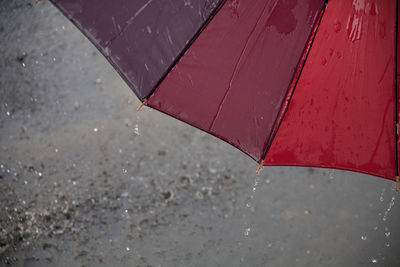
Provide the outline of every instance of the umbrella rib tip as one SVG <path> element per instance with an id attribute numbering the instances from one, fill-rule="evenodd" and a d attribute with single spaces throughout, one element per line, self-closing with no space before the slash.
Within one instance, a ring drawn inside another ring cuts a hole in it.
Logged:
<path id="1" fill-rule="evenodd" d="M 259 174 L 263 166 L 264 160 L 261 160 L 257 170 L 256 173 L 257 174 Z"/>
<path id="2" fill-rule="evenodd" d="M 148 100 L 146 99 L 144 99 L 144 100 L 137 109 L 137 113 L 138 112 L 142 109 L 143 106 L 147 104 Z"/>

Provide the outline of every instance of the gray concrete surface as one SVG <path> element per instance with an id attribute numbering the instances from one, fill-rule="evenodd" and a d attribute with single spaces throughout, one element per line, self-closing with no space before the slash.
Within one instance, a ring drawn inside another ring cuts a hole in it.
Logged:
<path id="1" fill-rule="evenodd" d="M 0 265 L 9 266 L 370 266 L 400 266 L 400 209 L 392 182 L 356 173 L 310 168 L 264 168 L 260 176 L 255 175 L 257 164 L 242 153 L 224 142 L 158 112 L 145 108 L 138 114 L 134 111 L 139 103 L 131 91 L 106 61 L 76 28 L 46 0 L 36 5 L 33 0 L 0 0 Z"/>

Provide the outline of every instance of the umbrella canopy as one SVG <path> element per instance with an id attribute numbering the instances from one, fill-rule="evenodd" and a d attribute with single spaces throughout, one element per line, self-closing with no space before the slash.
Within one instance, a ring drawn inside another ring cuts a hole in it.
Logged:
<path id="1" fill-rule="evenodd" d="M 333 168 L 356 171 L 394 180 L 398 174 L 398 92 L 398 1 L 360 0 L 301 0 L 180 0 L 172 1 L 150 0 L 51 0 L 55 5 L 92 41 L 125 80 L 141 101 L 153 108 L 170 115 L 218 137 L 241 150 L 263 165 L 307 166 Z"/>

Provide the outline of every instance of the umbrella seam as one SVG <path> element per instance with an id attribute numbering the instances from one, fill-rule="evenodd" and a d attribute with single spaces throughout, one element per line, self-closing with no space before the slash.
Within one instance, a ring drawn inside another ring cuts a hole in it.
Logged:
<path id="1" fill-rule="evenodd" d="M 225 101 L 228 94 L 231 89 L 233 81 L 238 72 L 240 62 L 241 62 L 249 44 L 251 36 L 252 36 L 256 29 L 265 11 L 268 4 L 268 1 L 264 6 L 264 7 L 254 26 L 250 32 L 250 33 L 246 39 L 246 42 L 242 50 L 236 63 L 235 64 L 232 74 L 229 80 L 229 84 L 227 89 L 224 94 L 218 106 L 217 112 L 214 116 L 209 128 L 208 131 L 211 131 L 214 125 L 216 120 L 222 109 L 223 104 Z M 273 10 L 276 6 L 276 3 L 274 7 Z"/>
<path id="2" fill-rule="evenodd" d="M 299 73 L 295 72 L 291 82 L 289 86 L 288 93 L 286 99 L 282 104 L 282 109 L 284 109 L 276 119 L 276 120 L 280 120 L 274 123 L 275 127 L 269 137 L 265 151 L 263 156 L 260 160 L 264 161 L 269 151 L 276 136 L 286 114 L 289 108 L 290 103 L 301 76 L 303 70 L 307 60 L 316 36 L 324 15 L 326 8 L 328 4 L 328 0 L 326 0 L 321 12 L 318 22 L 316 24 L 315 29 L 311 32 L 309 44 L 305 48 L 305 57 L 303 62 L 300 61 L 299 64 L 301 64 Z M 290 86 L 291 88 L 293 84 L 293 88 L 290 92 Z"/>
<path id="3" fill-rule="evenodd" d="M 173 69 L 183 56 L 193 44 L 208 25 L 214 18 L 220 10 L 228 0 L 221 0 L 215 8 L 201 26 L 196 33 L 190 40 L 183 48 L 172 63 L 171 63 L 169 67 L 164 73 L 159 80 L 153 87 L 150 91 L 145 97 L 144 95 L 144 99 L 149 99 L 171 71 Z"/>

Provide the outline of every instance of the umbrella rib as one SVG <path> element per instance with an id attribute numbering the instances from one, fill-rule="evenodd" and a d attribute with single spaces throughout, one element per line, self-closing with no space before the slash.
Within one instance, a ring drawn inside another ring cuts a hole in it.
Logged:
<path id="1" fill-rule="evenodd" d="M 250 42 L 251 37 L 255 31 L 265 11 L 268 4 L 269 3 L 266 3 L 257 20 L 254 26 L 247 37 L 243 48 L 240 53 L 239 57 L 235 64 L 232 74 L 229 80 L 229 84 L 218 106 L 218 110 L 214 116 L 212 121 L 208 130 L 211 131 L 216 121 L 216 120 L 222 109 L 223 103 L 224 103 L 229 92 L 232 87 L 233 80 L 234 80 L 236 75 L 237 75 L 239 68 L 239 66 L 245 54 L 247 49 Z"/>
<path id="2" fill-rule="evenodd" d="M 298 65 L 299 71 L 294 73 L 293 79 L 291 84 L 289 85 L 289 89 L 288 94 L 286 100 L 283 104 L 281 114 L 276 118 L 277 120 L 274 125 L 276 126 L 270 136 L 263 156 L 260 162 L 260 166 L 263 164 L 268 153 L 277 134 L 280 127 L 287 112 L 295 90 L 297 86 L 299 81 L 313 44 L 319 28 L 329 0 L 326 0 L 314 30 L 312 31 L 310 36 L 310 40 L 305 48 L 304 54 L 305 52 L 304 60 L 300 59 L 299 66 Z M 293 88 L 290 90 L 291 86 Z"/>
<path id="3" fill-rule="evenodd" d="M 183 56 L 197 39 L 204 30 L 213 19 L 228 0 L 221 0 L 218 5 L 212 12 L 204 22 L 193 37 L 190 40 L 177 56 L 175 59 L 159 80 L 154 86 L 147 96 L 144 97 L 144 99 L 148 99 L 152 96 L 155 91 L 164 80 L 171 71 L 180 60 Z"/>

